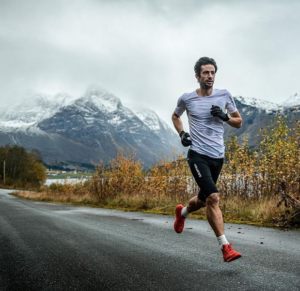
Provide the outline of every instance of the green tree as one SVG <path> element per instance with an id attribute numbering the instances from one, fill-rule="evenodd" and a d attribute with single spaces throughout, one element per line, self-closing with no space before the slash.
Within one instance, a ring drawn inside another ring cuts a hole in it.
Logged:
<path id="1" fill-rule="evenodd" d="M 36 150 L 29 152 L 24 148 L 20 146 L 16 145 L 12 146 L 11 145 L 7 145 L 0 148 L 0 160 L 1 166 L 5 160 L 5 184 L 10 185 L 24 187 L 31 186 L 38 187 L 45 182 L 46 178 L 46 169 L 42 163 L 41 154 Z M 1 182 L 3 183 L 4 170 L 2 166 L 0 168 Z"/>

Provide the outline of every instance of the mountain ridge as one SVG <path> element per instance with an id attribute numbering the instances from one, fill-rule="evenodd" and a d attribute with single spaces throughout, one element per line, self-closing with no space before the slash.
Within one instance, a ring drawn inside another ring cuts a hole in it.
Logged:
<path id="1" fill-rule="evenodd" d="M 242 117 L 243 121 L 243 125 L 240 129 L 236 129 L 225 124 L 225 139 L 228 139 L 230 136 L 230 132 L 235 133 L 241 142 L 244 134 L 248 140 L 249 146 L 254 148 L 258 146 L 258 144 L 261 139 L 258 135 L 261 128 L 268 126 L 272 126 L 275 116 L 280 112 L 290 120 L 293 118 L 300 119 L 300 98 L 299 94 L 295 93 L 283 102 L 279 103 L 270 102 L 254 98 L 250 98 L 239 96 L 234 97 L 236 105 Z"/>
<path id="2" fill-rule="evenodd" d="M 300 96 L 297 92 L 286 99 L 285 101 L 278 103 L 273 102 L 260 99 L 257 98 L 240 96 L 241 95 L 234 96 L 234 99 L 245 105 L 255 107 L 258 109 L 263 110 L 269 113 L 280 110 L 285 111 L 283 110 L 289 109 L 292 107 L 296 107 L 300 106 Z"/>
<path id="3" fill-rule="evenodd" d="M 0 128 L 1 146 L 8 143 L 21 145 L 28 149 L 36 148 L 41 151 L 46 163 L 50 165 L 61 162 L 65 164 L 73 165 L 88 164 L 92 161 L 97 163 L 101 160 L 106 163 L 116 157 L 117 153 L 121 148 L 136 152 L 136 157 L 142 161 L 146 166 L 164 157 L 172 158 L 171 147 L 175 147 L 179 151 L 183 151 L 179 138 L 155 112 L 151 111 L 140 112 L 140 118 L 131 110 L 122 104 L 121 100 L 111 93 L 97 85 L 90 85 L 82 96 L 74 98 L 66 94 L 57 94 L 53 103 L 49 103 L 50 97 L 46 95 L 31 95 L 32 99 L 26 104 L 17 104 L 4 113 L 0 119 Z"/>

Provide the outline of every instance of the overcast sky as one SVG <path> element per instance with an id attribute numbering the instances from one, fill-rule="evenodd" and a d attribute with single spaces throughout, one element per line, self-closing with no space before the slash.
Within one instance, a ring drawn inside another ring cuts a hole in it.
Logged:
<path id="1" fill-rule="evenodd" d="M 89 84 L 95 83 L 103 87 L 120 98 L 123 103 L 133 103 L 153 109 L 166 121 L 171 124 L 170 117 L 180 96 L 197 88 L 193 68 L 197 59 L 203 56 L 215 58 L 219 68 L 216 78 L 215 88 L 225 88 L 235 95 L 253 97 L 279 103 L 296 93 L 300 93 L 299 71 L 300 65 L 300 1 L 262 0 L 224 0 L 220 1 L 182 0 L 28 0 L 0 0 L 0 99 L 2 109 L 23 96 L 29 89 L 48 94 L 63 92 L 76 96 L 82 96 Z"/>

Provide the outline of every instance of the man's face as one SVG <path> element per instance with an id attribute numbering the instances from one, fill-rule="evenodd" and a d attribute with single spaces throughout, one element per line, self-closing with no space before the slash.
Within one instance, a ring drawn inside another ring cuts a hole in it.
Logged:
<path id="1" fill-rule="evenodd" d="M 213 65 L 209 64 L 205 65 L 202 65 L 201 68 L 200 76 L 199 77 L 196 73 L 196 77 L 198 80 L 201 88 L 205 89 L 209 89 L 213 87 L 214 82 L 215 78 L 215 68 Z"/>

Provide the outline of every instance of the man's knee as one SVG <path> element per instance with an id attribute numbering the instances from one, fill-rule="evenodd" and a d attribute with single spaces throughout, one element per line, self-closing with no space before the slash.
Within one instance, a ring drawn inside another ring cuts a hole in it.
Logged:
<path id="1" fill-rule="evenodd" d="M 213 193 L 209 195 L 206 199 L 206 204 L 210 206 L 215 206 L 219 205 L 220 196 L 219 193 Z"/>

